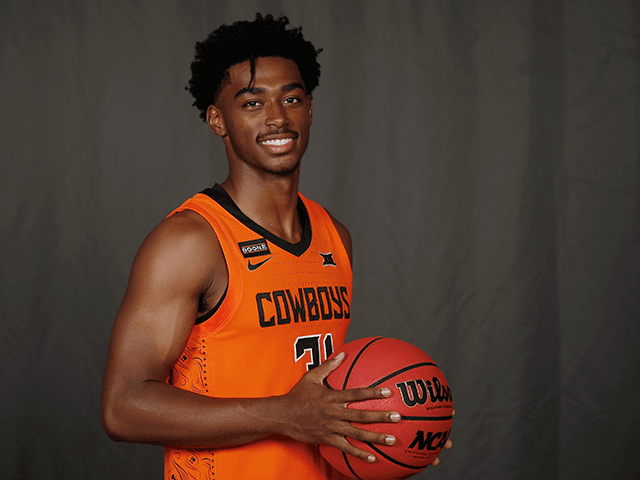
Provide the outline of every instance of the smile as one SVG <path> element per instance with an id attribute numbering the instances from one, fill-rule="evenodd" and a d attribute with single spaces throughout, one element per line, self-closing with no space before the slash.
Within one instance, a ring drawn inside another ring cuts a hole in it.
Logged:
<path id="1" fill-rule="evenodd" d="M 281 139 L 276 139 L 261 141 L 260 143 L 267 145 L 279 146 L 283 146 L 293 141 L 293 139 L 291 138 L 285 138 Z"/>

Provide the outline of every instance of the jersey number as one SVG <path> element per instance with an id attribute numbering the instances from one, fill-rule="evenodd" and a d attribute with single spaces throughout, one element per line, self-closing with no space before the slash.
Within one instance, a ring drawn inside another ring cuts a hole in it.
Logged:
<path id="1" fill-rule="evenodd" d="M 295 361 L 297 362 L 302 359 L 308 350 L 311 354 L 311 361 L 306 363 L 307 371 L 311 370 L 321 364 L 321 343 L 323 344 L 324 348 L 324 361 L 333 353 L 333 342 L 332 333 L 327 333 L 324 338 L 324 342 L 321 341 L 322 334 L 298 337 L 295 342 Z"/>

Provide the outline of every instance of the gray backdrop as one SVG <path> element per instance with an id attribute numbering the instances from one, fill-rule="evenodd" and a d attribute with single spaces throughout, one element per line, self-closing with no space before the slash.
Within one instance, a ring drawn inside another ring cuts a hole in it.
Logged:
<path id="1" fill-rule="evenodd" d="M 442 455 L 442 466 L 427 469 L 418 479 L 631 479 L 640 476 L 640 243 L 639 184 L 640 8 L 635 0 L 317 1 L 1 0 L 0 5 L 0 240 L 1 428 L 0 477 L 27 479 L 112 479 L 161 478 L 162 448 L 111 442 L 102 430 L 99 413 L 101 382 L 109 334 L 136 250 L 152 227 L 190 195 L 226 178 L 226 163 L 221 143 L 199 119 L 184 88 L 195 42 L 223 22 L 253 18 L 256 11 L 287 14 L 321 48 L 322 82 L 315 95 L 312 139 L 304 161 L 301 189 L 350 227 L 355 247 L 354 315 L 349 339 L 380 334 L 410 340 L 436 358 L 451 384 L 457 413 L 452 434 L 456 447 Z"/>

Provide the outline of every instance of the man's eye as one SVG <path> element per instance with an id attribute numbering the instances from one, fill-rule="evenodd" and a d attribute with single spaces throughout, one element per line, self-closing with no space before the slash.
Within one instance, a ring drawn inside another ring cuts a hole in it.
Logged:
<path id="1" fill-rule="evenodd" d="M 296 97 L 292 97 L 285 99 L 285 103 L 292 104 L 294 104 L 300 102 L 300 99 Z"/>
<path id="2" fill-rule="evenodd" d="M 253 108 L 259 105 L 260 104 L 256 101 L 250 101 L 246 103 L 245 102 L 244 106 L 249 108 Z"/>

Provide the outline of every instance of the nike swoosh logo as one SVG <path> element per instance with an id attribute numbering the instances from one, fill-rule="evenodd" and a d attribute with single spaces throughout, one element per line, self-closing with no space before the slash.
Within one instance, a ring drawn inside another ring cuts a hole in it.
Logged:
<path id="1" fill-rule="evenodd" d="M 251 260 L 248 260 L 248 267 L 249 271 L 253 271 L 257 269 L 273 257 L 269 257 L 264 260 L 255 264 L 251 263 Z"/>

